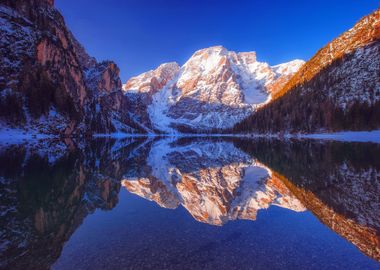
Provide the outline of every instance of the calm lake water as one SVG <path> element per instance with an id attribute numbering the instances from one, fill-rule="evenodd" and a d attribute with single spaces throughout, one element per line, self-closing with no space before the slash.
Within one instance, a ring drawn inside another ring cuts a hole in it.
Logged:
<path id="1" fill-rule="evenodd" d="M 380 144 L 334 142 L 310 140 L 281 140 L 222 138 L 130 138 L 125 140 L 97 139 L 90 142 L 66 141 L 44 141 L 0 146 L 0 269 L 267 269 L 303 269 L 330 270 L 335 269 L 360 270 L 380 269 Z"/>

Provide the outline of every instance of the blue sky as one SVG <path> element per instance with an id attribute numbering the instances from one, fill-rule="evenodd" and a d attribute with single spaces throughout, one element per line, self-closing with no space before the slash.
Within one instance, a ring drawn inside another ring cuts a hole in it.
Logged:
<path id="1" fill-rule="evenodd" d="M 215 45 L 222 45 L 230 50 L 241 51 L 256 51 L 260 61 L 265 61 L 273 65 L 297 58 L 307 60 L 320 48 L 338 35 L 352 27 L 354 23 L 380 6 L 380 0 L 237 0 L 231 1 L 219 0 L 79 0 L 56 0 L 56 6 L 63 14 L 70 29 L 90 54 L 100 60 L 110 59 L 116 62 L 121 70 L 121 76 L 123 83 L 130 77 L 156 67 L 161 63 L 173 61 L 183 64 L 196 50 Z"/>

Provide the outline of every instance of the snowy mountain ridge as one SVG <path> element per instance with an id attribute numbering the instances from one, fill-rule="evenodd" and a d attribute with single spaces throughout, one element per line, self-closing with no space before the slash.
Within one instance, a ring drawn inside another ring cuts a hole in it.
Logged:
<path id="1" fill-rule="evenodd" d="M 231 127 L 254 111 L 258 107 L 270 101 L 272 92 L 277 92 L 304 63 L 301 59 L 274 66 L 258 61 L 255 52 L 236 53 L 221 46 L 215 46 L 195 52 L 189 60 L 181 67 L 176 63 L 168 63 L 160 65 L 157 69 L 149 71 L 131 79 L 123 86 L 124 92 L 128 94 L 132 92 L 143 93 L 150 93 L 151 101 L 147 108 L 150 119 L 156 129 L 169 133 L 196 131 L 206 131 Z"/>

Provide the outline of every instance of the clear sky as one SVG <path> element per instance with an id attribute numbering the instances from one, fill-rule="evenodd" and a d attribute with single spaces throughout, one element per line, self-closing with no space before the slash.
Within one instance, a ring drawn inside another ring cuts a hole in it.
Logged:
<path id="1" fill-rule="evenodd" d="M 258 59 L 274 65 L 294 59 L 308 59 L 329 41 L 350 28 L 363 16 L 370 13 L 380 6 L 380 0 L 210 0 L 56 0 L 56 5 L 65 17 L 68 26 L 90 54 L 100 60 L 110 59 L 116 62 L 121 70 L 121 76 L 123 83 L 130 77 L 154 68 L 162 63 L 175 61 L 182 65 L 196 50 L 215 45 L 222 45 L 232 51 L 257 51 Z"/>

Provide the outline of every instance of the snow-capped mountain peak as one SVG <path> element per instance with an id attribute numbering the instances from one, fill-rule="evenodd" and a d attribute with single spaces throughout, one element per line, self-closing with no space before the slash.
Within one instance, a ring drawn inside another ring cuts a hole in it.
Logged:
<path id="1" fill-rule="evenodd" d="M 149 92 L 153 93 L 159 90 L 169 81 L 176 75 L 180 68 L 176 62 L 166 63 L 162 64 L 157 68 L 141 74 L 135 77 L 132 77 L 127 83 L 123 85 L 123 91 L 131 91 L 142 92 L 144 93 Z"/>
<path id="2" fill-rule="evenodd" d="M 284 85 L 290 78 L 302 65 L 304 61 L 298 60 L 272 67 L 267 63 L 258 61 L 256 52 L 243 52 L 239 53 L 228 50 L 222 46 L 214 46 L 196 51 L 185 64 L 181 67 L 174 63 L 161 65 L 156 70 L 152 70 L 130 79 L 123 87 L 124 91 L 150 92 L 152 96 L 152 102 L 148 107 L 150 119 L 157 129 L 166 132 L 208 131 L 214 129 L 226 128 L 231 127 L 236 123 L 246 117 L 257 108 L 271 99 L 271 93 Z"/>

